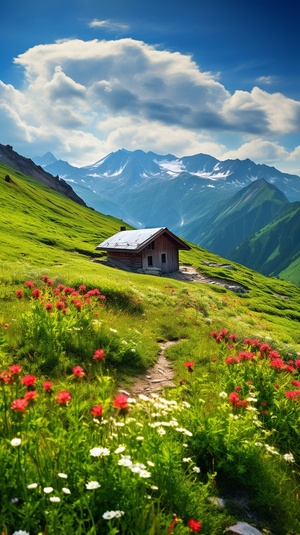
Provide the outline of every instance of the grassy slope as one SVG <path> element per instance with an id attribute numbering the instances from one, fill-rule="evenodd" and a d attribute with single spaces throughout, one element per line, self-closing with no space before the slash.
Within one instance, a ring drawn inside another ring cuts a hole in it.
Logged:
<path id="1" fill-rule="evenodd" d="M 248 294 L 238 295 L 221 287 L 208 284 L 181 282 L 168 278 L 134 274 L 110 268 L 101 263 L 101 254 L 95 251 L 96 245 L 105 237 L 117 231 L 122 222 L 77 205 L 35 182 L 9 170 L 13 182 L 4 182 L 9 168 L 0 167 L 1 222 L 0 307 L 0 353 L 2 369 L 14 362 L 22 362 L 24 373 L 34 373 L 43 381 L 39 373 L 40 360 L 26 347 L 24 353 L 18 352 L 18 340 L 21 329 L 21 314 L 28 312 L 28 299 L 17 299 L 14 290 L 25 287 L 24 282 L 28 278 L 41 285 L 41 276 L 46 274 L 57 282 L 73 286 L 85 283 L 88 288 L 99 287 L 108 300 L 98 323 L 103 325 L 108 332 L 116 330 L 121 341 L 132 341 L 143 363 L 133 371 L 127 355 L 122 369 L 118 362 L 109 364 L 110 374 L 122 388 L 127 388 L 133 374 L 152 363 L 158 355 L 160 340 L 179 340 L 168 352 L 179 378 L 183 377 L 183 361 L 197 360 L 199 390 L 190 393 L 196 410 L 191 413 L 191 424 L 195 425 L 195 437 L 191 451 L 199 463 L 205 458 L 204 473 L 210 469 L 210 454 L 215 459 L 216 450 L 222 462 L 224 454 L 213 447 L 216 434 L 226 442 L 229 435 L 218 430 L 218 416 L 215 410 L 219 395 L 214 386 L 220 388 L 223 371 L 217 373 L 211 363 L 219 348 L 210 334 L 211 330 L 226 328 L 242 337 L 258 337 L 269 342 L 285 356 L 289 353 L 293 359 L 300 346 L 299 320 L 300 316 L 300 289 L 289 283 L 268 278 L 237 264 L 233 270 L 221 265 L 222 259 L 196 246 L 181 255 L 181 262 L 193 265 L 209 277 L 231 280 L 248 287 Z M 250 482 L 255 497 L 259 492 L 260 510 L 270 510 L 270 515 L 261 527 L 268 525 L 271 517 L 274 525 L 280 524 L 280 530 L 273 531 L 278 535 L 295 535 L 287 528 L 294 525 L 298 503 L 294 497 L 296 485 L 292 479 L 289 487 L 280 485 L 280 491 L 273 497 L 284 473 L 278 474 L 277 468 L 272 477 L 259 465 Z M 185 511 L 191 502 L 191 515 L 199 503 L 199 492 L 193 496 L 185 480 L 168 476 L 167 487 L 164 478 L 166 472 L 162 472 L 160 488 L 166 485 L 167 501 L 166 517 L 175 510 Z M 204 516 L 205 527 L 202 533 L 219 535 L 229 523 L 228 514 L 215 508 Z M 83 361 L 83 352 L 96 335 L 96 328 L 90 341 L 87 336 L 73 359 L 70 350 L 67 355 L 68 365 L 79 364 L 88 366 L 92 352 L 88 350 L 88 360 Z M 165 449 L 157 448 L 158 456 L 170 458 L 170 466 L 175 466 L 178 459 L 177 441 L 169 441 Z M 202 396 L 209 399 L 210 417 L 202 421 L 211 424 L 211 431 L 203 433 L 199 418 L 202 408 Z M 2 334 L 7 340 L 8 353 L 1 351 Z M 234 450 L 241 440 L 233 434 L 232 443 Z M 83 383 L 82 398 L 86 404 L 86 383 Z M 169 457 L 172 443 L 175 447 L 173 457 Z M 145 533 L 144 528 L 129 533 Z M 147 533 L 158 533 L 151 528 Z M 236 475 L 236 462 L 232 471 Z M 211 267 L 207 263 L 220 264 Z M 152 438 L 148 443 L 153 447 Z M 248 473 L 252 474 L 251 464 Z"/>
<path id="2" fill-rule="evenodd" d="M 98 286 L 121 305 L 112 312 L 112 320 L 121 314 L 120 307 L 126 309 L 127 304 L 133 300 L 142 302 L 144 315 L 136 315 L 134 319 L 136 327 L 142 329 L 150 345 L 159 338 L 168 339 L 195 336 L 200 323 L 208 334 L 212 327 L 226 327 L 236 331 L 242 336 L 256 336 L 273 339 L 281 346 L 300 351 L 299 321 L 300 317 L 300 289 L 286 282 L 268 278 L 237 264 L 235 270 L 209 266 L 203 262 L 224 263 L 224 260 L 196 246 L 192 246 L 192 251 L 181 253 L 181 262 L 192 264 L 208 276 L 235 281 L 250 288 L 247 294 L 237 295 L 220 287 L 207 284 L 185 283 L 169 279 L 133 274 L 113 269 L 94 261 L 100 260 L 102 254 L 95 251 L 95 246 L 106 237 L 119 230 L 120 221 L 78 205 L 30 179 L 2 165 L 0 169 L 0 190 L 2 201 L 0 217 L 1 248 L 0 289 L 0 323 L 12 319 L 14 312 L 13 307 L 9 306 L 9 298 L 20 283 L 29 278 L 39 277 L 44 273 L 70 284 L 82 283 Z M 165 305 L 169 304 L 170 296 L 166 286 L 173 288 L 172 303 L 177 312 L 170 319 L 170 311 Z M 132 316 L 124 314 L 124 325 L 132 324 Z M 8 172 L 13 182 L 7 182 L 3 179 Z M 194 320 L 189 322 L 189 316 Z"/>
<path id="3" fill-rule="evenodd" d="M 249 258 L 248 265 L 254 269 L 259 268 L 263 273 L 275 275 L 290 281 L 299 286 L 299 274 L 297 271 L 297 264 L 299 264 L 299 244 L 298 240 L 300 225 L 300 203 L 296 202 L 288 204 L 281 209 L 277 216 L 272 222 L 261 229 L 248 240 L 238 246 L 232 257 L 238 261 L 247 263 Z M 294 261 L 296 263 L 293 267 Z"/>

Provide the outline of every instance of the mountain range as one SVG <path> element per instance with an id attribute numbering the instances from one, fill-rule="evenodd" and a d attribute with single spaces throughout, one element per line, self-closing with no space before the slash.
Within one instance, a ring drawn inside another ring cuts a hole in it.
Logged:
<path id="1" fill-rule="evenodd" d="M 281 271 L 285 270 L 285 277 L 300 284 L 300 268 L 300 228 L 299 224 L 300 176 L 283 173 L 273 167 L 255 163 L 249 159 L 221 161 L 209 155 L 199 154 L 179 158 L 171 154 L 161 155 L 140 150 L 132 151 L 121 149 L 108 155 L 91 165 L 79 168 L 72 166 L 66 161 L 58 160 L 49 152 L 42 157 L 33 159 L 46 170 L 61 177 L 70 184 L 86 203 L 97 210 L 120 218 L 137 228 L 156 226 L 166 226 L 175 233 L 188 240 L 226 258 L 240 262 L 268 275 L 281 276 Z M 285 216 L 280 214 L 289 213 L 288 221 L 294 220 L 293 228 L 294 242 L 289 255 L 289 248 L 277 245 L 291 242 L 284 236 L 290 233 L 289 224 L 281 223 Z M 273 232 L 262 231 L 272 223 Z M 262 251 L 258 259 L 253 251 L 258 249 Z M 292 275 L 288 270 L 293 264 Z"/>
<path id="2" fill-rule="evenodd" d="M 79 168 L 71 165 L 66 161 L 58 160 L 49 152 L 43 156 L 34 158 L 34 162 L 15 153 L 10 146 L 0 145 L 0 160 L 14 168 L 44 183 L 50 183 L 53 189 L 61 188 L 64 194 L 103 213 L 116 216 L 136 228 L 165 226 L 180 236 L 230 260 L 234 260 L 269 275 L 282 277 L 300 285 L 300 177 L 280 172 L 273 167 L 256 164 L 250 160 L 231 160 L 221 161 L 208 155 L 201 154 L 179 158 L 171 154 L 163 155 L 137 150 L 132 152 L 122 149 L 110 154 L 91 165 Z"/>

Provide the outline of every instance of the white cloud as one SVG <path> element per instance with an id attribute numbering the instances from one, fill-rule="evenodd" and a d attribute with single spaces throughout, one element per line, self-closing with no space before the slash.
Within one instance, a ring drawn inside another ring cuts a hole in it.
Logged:
<path id="1" fill-rule="evenodd" d="M 300 103 L 279 93 L 270 94 L 255 86 L 251 92 L 240 91 L 236 91 L 233 96 L 224 102 L 223 113 L 229 123 L 233 125 L 235 130 L 239 130 L 242 132 L 272 134 L 281 135 L 299 131 L 300 125 Z"/>
<path id="2" fill-rule="evenodd" d="M 223 159 L 233 159 L 237 158 L 242 159 L 250 158 L 252 160 L 257 163 L 264 163 L 269 165 L 273 165 L 277 162 L 287 158 L 289 155 L 288 151 L 281 146 L 276 143 L 267 141 L 260 139 L 255 139 L 251 141 L 246 143 L 245 143 L 235 150 L 226 151 L 223 155 Z"/>
<path id="3" fill-rule="evenodd" d="M 107 29 L 111 31 L 125 31 L 129 29 L 129 25 L 124 23 L 122 23 L 108 19 L 109 20 L 105 20 L 93 19 L 92 21 L 87 24 L 91 28 L 102 28 Z"/>
<path id="4" fill-rule="evenodd" d="M 256 163 L 265 164 L 277 167 L 280 171 L 292 174 L 300 175 L 300 145 L 290 152 L 278 143 L 266 141 L 262 139 L 255 139 L 246 143 L 245 143 L 235 150 L 231 150 L 223 153 L 221 160 L 230 159 L 234 159 L 238 158 L 242 160 L 248 158 L 252 160 Z"/>
<path id="5" fill-rule="evenodd" d="M 268 75 L 266 76 L 261 76 L 255 79 L 257 84 L 267 85 L 271 85 L 277 82 L 277 78 L 274 76 Z"/>
<path id="6" fill-rule="evenodd" d="M 62 40 L 52 44 L 34 46 L 16 58 L 15 63 L 24 69 L 24 83 L 21 90 L 16 90 L 13 86 L 0 83 L 1 110 L 2 124 L 8 124 L 6 143 L 14 145 L 22 139 L 33 146 L 34 156 L 42 146 L 59 157 L 81 165 L 88 164 L 121 147 L 131 150 L 138 148 L 163 153 L 170 152 L 177 155 L 205 152 L 219 158 L 225 153 L 224 133 L 250 136 L 254 138 L 235 151 L 227 152 L 237 154 L 241 157 L 259 158 L 266 163 L 288 158 L 290 154 L 273 141 L 276 136 L 300 131 L 300 103 L 279 93 L 270 94 L 255 86 L 251 92 L 236 91 L 232 96 L 211 72 L 202 72 L 190 56 L 161 49 L 133 39 L 127 38 L 118 40 L 101 41 Z M 111 21 L 94 20 L 91 24 L 96 28 L 108 25 Z"/>

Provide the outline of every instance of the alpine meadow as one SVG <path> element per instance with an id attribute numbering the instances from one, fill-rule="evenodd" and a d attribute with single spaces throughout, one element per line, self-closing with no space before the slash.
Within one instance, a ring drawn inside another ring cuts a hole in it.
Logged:
<path id="1" fill-rule="evenodd" d="M 299 491 L 300 487 L 300 288 L 286 281 L 268 277 L 190 243 L 191 251 L 180 251 L 180 265 L 183 272 L 193 268 L 199 277 L 193 279 L 146 275 L 109 267 L 104 252 L 95 250 L 99 243 L 119 231 L 124 222 L 76 202 L 0 162 L 1 226 L 0 305 L 0 478 L 0 534 L 5 535 L 164 535 L 244 533 L 271 535 L 300 535 Z M 166 348 L 166 356 L 173 369 L 173 386 L 164 389 L 164 373 L 161 369 L 161 381 L 151 382 L 148 370 L 156 363 L 162 344 L 174 342 Z M 148 377 L 149 390 L 133 396 L 135 384 L 142 377 Z M 248 526 L 248 531 L 238 531 L 234 526 Z M 151 384 L 162 385 L 159 391 L 151 390 Z"/>

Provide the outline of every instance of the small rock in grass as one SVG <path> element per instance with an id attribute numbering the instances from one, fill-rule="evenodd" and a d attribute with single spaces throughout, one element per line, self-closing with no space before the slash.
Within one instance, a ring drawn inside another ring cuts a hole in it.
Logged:
<path id="1" fill-rule="evenodd" d="M 262 535 L 262 533 L 252 526 L 247 523 L 243 522 L 238 522 L 238 523 L 228 528 L 227 529 L 228 532 L 233 534 L 244 535 Z"/>

